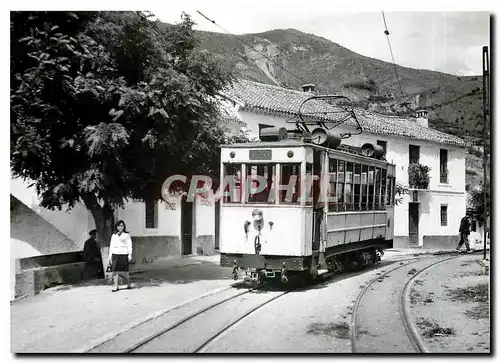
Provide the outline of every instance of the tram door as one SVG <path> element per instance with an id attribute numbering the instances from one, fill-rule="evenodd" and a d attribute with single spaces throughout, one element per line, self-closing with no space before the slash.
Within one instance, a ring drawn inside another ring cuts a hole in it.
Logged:
<path id="1" fill-rule="evenodd" d="M 186 255 L 192 254 L 193 234 L 193 202 L 187 202 L 186 198 L 182 198 L 181 209 L 181 245 L 182 243 L 181 254 Z"/>
<path id="2" fill-rule="evenodd" d="M 409 243 L 412 244 L 418 244 L 419 242 L 418 238 L 419 220 L 419 204 L 417 203 L 409 203 Z"/>
<path id="3" fill-rule="evenodd" d="M 312 251 L 316 251 L 320 250 L 321 234 L 321 225 L 323 221 L 324 215 L 324 206 L 319 199 L 320 194 L 320 190 L 322 170 L 322 165 L 321 165 L 323 153 L 319 151 L 314 151 L 313 158 L 313 177 L 317 177 L 313 181 L 313 232 Z"/>

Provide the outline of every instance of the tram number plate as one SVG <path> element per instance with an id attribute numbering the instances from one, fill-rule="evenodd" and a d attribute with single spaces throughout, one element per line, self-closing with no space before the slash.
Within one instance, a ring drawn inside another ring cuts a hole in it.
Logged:
<path id="1" fill-rule="evenodd" d="M 271 160 L 272 158 L 272 150 L 250 150 L 249 153 L 249 159 L 252 160 Z"/>

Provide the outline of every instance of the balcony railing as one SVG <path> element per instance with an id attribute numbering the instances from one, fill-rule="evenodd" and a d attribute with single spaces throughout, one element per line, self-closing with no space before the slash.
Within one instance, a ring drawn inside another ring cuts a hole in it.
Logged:
<path id="1" fill-rule="evenodd" d="M 448 179 L 449 171 L 447 169 L 440 169 L 440 183 L 446 184 L 450 181 Z"/>

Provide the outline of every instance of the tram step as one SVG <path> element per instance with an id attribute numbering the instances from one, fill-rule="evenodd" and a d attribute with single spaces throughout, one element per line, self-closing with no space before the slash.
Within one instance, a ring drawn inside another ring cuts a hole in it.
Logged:
<path id="1" fill-rule="evenodd" d="M 318 270 L 318 275 L 320 275 L 328 273 L 328 270 L 326 269 L 321 269 L 323 270 Z"/>

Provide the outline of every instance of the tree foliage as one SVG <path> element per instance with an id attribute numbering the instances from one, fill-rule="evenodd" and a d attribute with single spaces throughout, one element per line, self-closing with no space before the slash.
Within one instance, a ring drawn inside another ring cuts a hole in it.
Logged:
<path id="1" fill-rule="evenodd" d="M 429 176 L 430 169 L 429 167 L 418 163 L 411 163 L 408 168 L 409 178 L 409 184 L 410 188 L 424 189 L 428 189 L 430 181 L 430 174 Z"/>
<path id="2" fill-rule="evenodd" d="M 490 192 L 488 188 L 485 189 L 483 185 L 479 188 L 471 189 L 469 192 L 470 203 L 472 206 L 472 211 L 480 225 L 485 225 L 485 211 L 486 213 L 486 218 L 491 215 L 491 199 Z"/>
<path id="3" fill-rule="evenodd" d="M 395 205 L 401 205 L 403 202 L 403 195 L 408 194 L 409 194 L 409 189 L 401 183 L 397 182 L 395 186 L 395 195 L 397 195 L 397 197 L 395 197 Z"/>
<path id="4" fill-rule="evenodd" d="M 233 79 L 207 52 L 200 50 L 192 29 L 193 23 L 188 15 L 183 14 L 181 24 L 164 29 L 142 12 L 11 12 L 11 168 L 14 176 L 33 180 L 39 194 L 43 197 L 42 206 L 49 208 L 72 207 L 81 200 L 92 213 L 98 227 L 111 229 L 113 210 L 131 198 L 142 200 L 160 198 L 161 185 L 168 175 L 194 172 L 216 175 L 219 165 L 219 145 L 227 139 L 218 120 L 217 94 Z"/>

